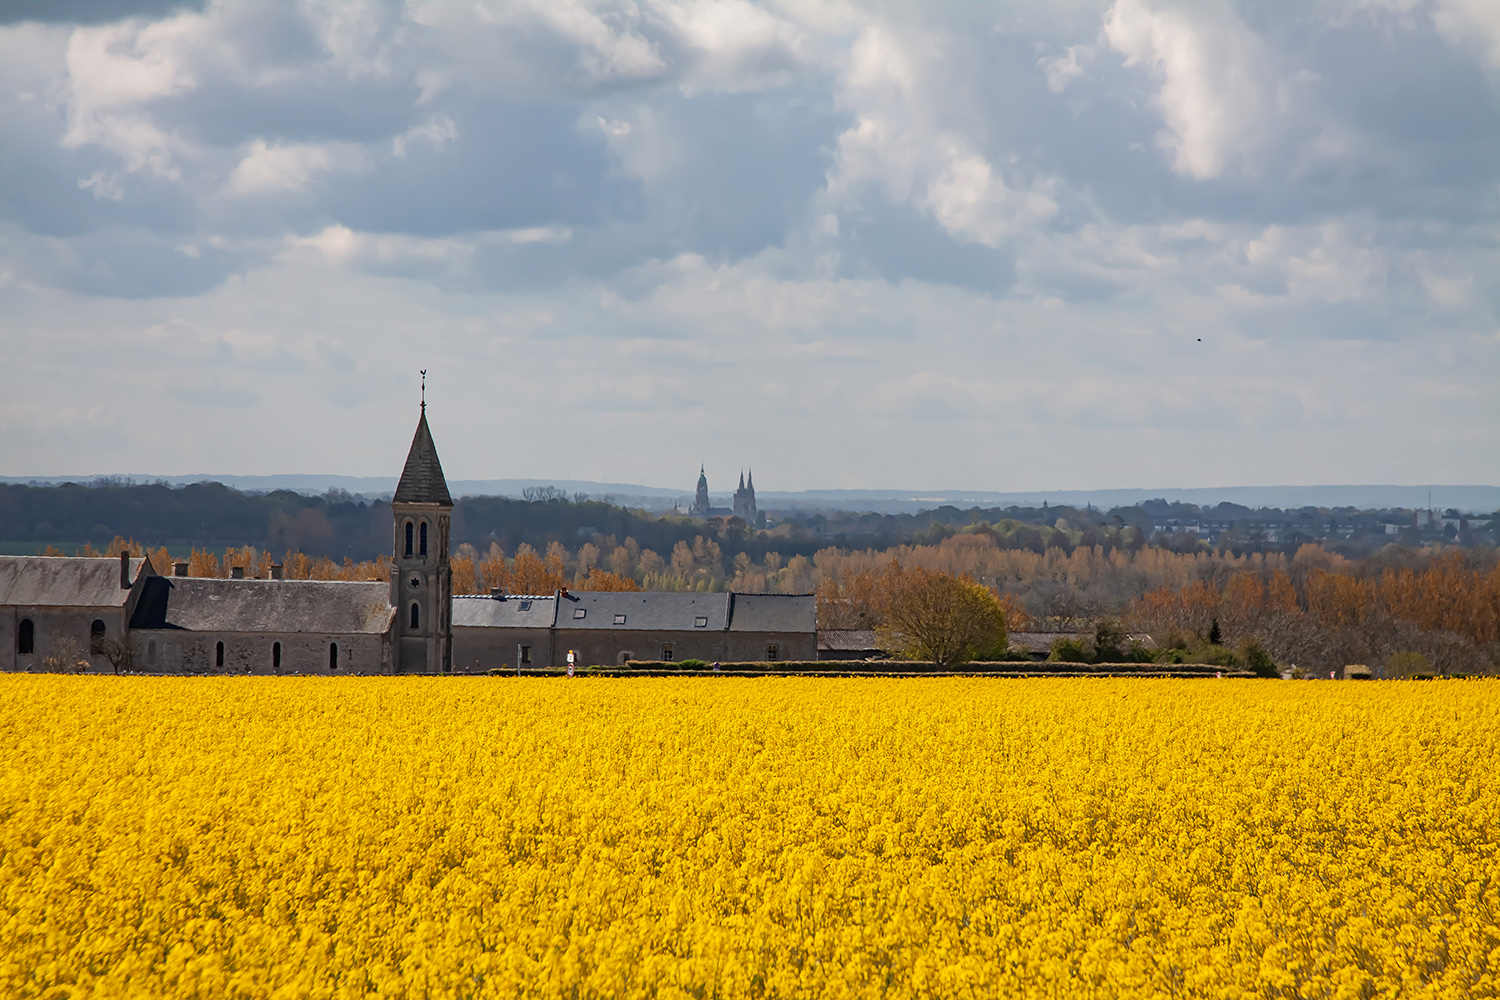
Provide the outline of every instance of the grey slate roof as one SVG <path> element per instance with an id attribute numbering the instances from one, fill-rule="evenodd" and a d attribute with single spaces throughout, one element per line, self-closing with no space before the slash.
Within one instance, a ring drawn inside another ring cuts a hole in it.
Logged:
<path id="1" fill-rule="evenodd" d="M 393 498 L 393 503 L 427 503 L 453 507 L 453 501 L 449 492 L 434 443 L 426 420 L 424 404 L 404 468 Z"/>
<path id="2" fill-rule="evenodd" d="M 705 631 L 723 631 L 727 628 L 730 595 L 725 593 L 605 592 L 584 591 L 572 593 L 558 600 L 557 629 L 644 630 L 700 632 Z M 707 620 L 701 628 L 694 623 L 701 617 Z M 614 618 L 624 614 L 624 622 L 616 624 Z M 579 608 L 585 612 L 585 618 L 575 617 Z"/>
<path id="3" fill-rule="evenodd" d="M 130 624 L 130 629 L 176 629 L 206 632 L 264 632 L 329 634 L 384 633 L 390 625 L 393 610 L 389 602 L 389 585 L 382 582 L 239 580 L 162 577 L 147 578 Z"/>
<path id="4" fill-rule="evenodd" d="M 511 595 L 502 600 L 487 596 L 454 595 L 452 606 L 452 623 L 454 627 L 485 627 L 546 629 L 552 626 L 557 603 L 551 595 L 534 597 Z"/>
<path id="5" fill-rule="evenodd" d="M 812 595 L 737 594 L 733 595 L 730 631 L 741 632 L 816 633 L 816 596 Z"/>
<path id="6" fill-rule="evenodd" d="M 860 652 L 880 650 L 874 630 L 864 629 L 832 629 L 818 631 L 818 648 L 822 650 Z"/>
<path id="7" fill-rule="evenodd" d="M 130 591 L 120 586 L 119 558 L 20 556 L 0 556 L 0 606 L 61 607 L 122 607 Z M 130 579 L 134 581 L 144 560 L 132 559 L 130 563 Z"/>

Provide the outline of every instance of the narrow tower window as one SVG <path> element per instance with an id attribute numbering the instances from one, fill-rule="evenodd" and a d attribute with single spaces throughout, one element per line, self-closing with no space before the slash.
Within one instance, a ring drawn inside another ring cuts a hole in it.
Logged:
<path id="1" fill-rule="evenodd" d="M 413 603 L 410 608 L 410 629 L 415 630 L 419 629 L 419 604 Z"/>
<path id="2" fill-rule="evenodd" d="M 280 671 L 282 656 L 282 647 L 280 642 L 274 642 L 272 650 L 273 669 Z"/>
<path id="3" fill-rule="evenodd" d="M 90 653 L 96 655 L 102 652 L 106 633 L 106 625 L 102 620 L 94 619 L 90 627 Z"/>
<path id="4" fill-rule="evenodd" d="M 413 535 L 414 529 L 412 521 L 408 521 L 405 525 L 405 543 L 404 554 L 408 557 L 412 556 L 413 552 Z"/>
<path id="5" fill-rule="evenodd" d="M 338 665 L 338 648 L 337 643 L 330 643 L 329 652 L 329 670 L 337 669 Z"/>
<path id="6" fill-rule="evenodd" d="M 215 655 L 216 667 L 223 668 L 225 660 L 225 644 L 220 640 L 216 645 L 216 651 Z"/>
<path id="7" fill-rule="evenodd" d="M 32 655 L 34 651 L 35 632 L 33 620 L 23 619 L 19 624 L 17 635 L 17 655 Z"/>
<path id="8" fill-rule="evenodd" d="M 420 541 L 419 554 L 425 557 L 428 553 L 428 523 L 424 520 L 420 526 Z"/>

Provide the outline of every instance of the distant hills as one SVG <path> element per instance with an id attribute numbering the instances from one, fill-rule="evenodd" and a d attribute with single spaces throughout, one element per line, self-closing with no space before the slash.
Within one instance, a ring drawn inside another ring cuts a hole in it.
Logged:
<path id="1" fill-rule="evenodd" d="M 851 490 L 757 491 L 759 506 L 773 510 L 851 510 L 893 514 L 912 513 L 949 504 L 958 508 L 1054 505 L 1110 509 L 1157 498 L 1202 506 L 1230 502 L 1251 508 L 1352 507 L 1363 509 L 1423 509 L 1429 506 L 1442 510 L 1451 508 L 1470 513 L 1488 513 L 1500 510 L 1500 486 L 1476 485 L 1373 485 L 1242 486 L 1232 487 L 1162 487 L 1143 489 L 992 491 L 966 490 Z M 101 478 L 126 479 L 141 483 L 165 481 L 174 485 L 212 481 L 245 491 L 289 490 L 305 494 L 321 494 L 335 489 L 370 498 L 387 497 L 395 490 L 396 478 L 325 475 L 287 475 L 87 476 L 0 477 L 0 482 L 50 484 L 66 482 L 87 483 Z M 538 479 L 497 479 L 489 480 L 449 480 L 454 496 L 522 496 L 525 489 L 551 486 L 570 495 L 581 493 L 596 499 L 609 498 L 613 503 L 655 511 L 670 510 L 676 501 L 686 509 L 692 498 L 692 488 L 675 489 L 634 484 Z M 729 493 L 714 497 L 715 502 L 729 507 Z"/>

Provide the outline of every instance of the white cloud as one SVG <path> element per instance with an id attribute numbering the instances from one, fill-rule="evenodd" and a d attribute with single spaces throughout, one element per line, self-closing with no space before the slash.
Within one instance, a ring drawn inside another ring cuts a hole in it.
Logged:
<path id="1" fill-rule="evenodd" d="M 1179 5 L 1156 10 L 1143 0 L 1117 0 L 1104 18 L 1104 37 L 1130 67 L 1143 66 L 1160 84 L 1155 100 L 1168 127 L 1158 141 L 1172 155 L 1173 169 L 1182 174 L 1200 180 L 1217 177 L 1238 160 L 1243 166 L 1265 138 L 1274 109 L 1274 84 L 1260 39 L 1234 17 L 1223 4 Z"/>
<path id="2" fill-rule="evenodd" d="M 1447 41 L 1456 48 L 1476 53 L 1490 70 L 1500 71 L 1500 5 L 1491 0 L 1437 0 L 1432 14 L 1434 23 Z"/>
<path id="3" fill-rule="evenodd" d="M 877 182 L 892 201 L 907 201 L 927 211 L 954 239 L 995 247 L 1018 230 L 1050 219 L 1057 207 L 1040 179 L 1009 184 L 995 164 L 974 146 L 969 129 L 944 129 L 945 119 L 966 117 L 952 114 L 952 91 L 943 85 L 944 52 L 936 40 L 907 32 L 899 35 L 887 25 L 877 24 L 865 30 L 852 47 L 841 91 L 841 102 L 857 115 L 853 125 L 840 135 L 833 168 L 829 173 L 827 189 L 834 202 L 857 203 L 862 183 Z"/>
<path id="4" fill-rule="evenodd" d="M 1083 76 L 1087 64 L 1094 58 L 1096 51 L 1093 45 L 1075 45 L 1067 47 L 1061 55 L 1041 58 L 1038 62 L 1046 77 L 1049 89 L 1056 93 L 1062 93 L 1071 82 Z"/>
<path id="5" fill-rule="evenodd" d="M 174 157 L 187 150 L 180 138 L 153 122 L 140 106 L 150 101 L 182 95 L 198 83 L 186 56 L 203 34 L 203 20 L 199 15 L 184 14 L 159 22 L 128 21 L 100 26 L 75 27 L 66 48 L 68 128 L 62 142 L 70 149 L 95 143 L 121 156 L 128 171 L 148 170 L 167 179 L 181 179 Z"/>
<path id="6" fill-rule="evenodd" d="M 459 137 L 459 131 L 455 122 L 445 115 L 433 115 L 418 125 L 414 126 L 393 140 L 392 150 L 395 157 L 403 157 L 410 145 L 416 142 L 424 142 L 439 151 Z"/>

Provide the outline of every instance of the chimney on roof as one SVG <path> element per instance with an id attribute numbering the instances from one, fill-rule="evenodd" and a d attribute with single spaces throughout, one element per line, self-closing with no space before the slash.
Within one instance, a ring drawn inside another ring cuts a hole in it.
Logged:
<path id="1" fill-rule="evenodd" d="M 284 568 L 282 563 L 273 563 L 270 568 L 270 579 L 279 581 L 283 579 Z"/>
<path id="2" fill-rule="evenodd" d="M 189 562 L 178 561 L 174 563 L 174 576 L 186 578 L 189 574 Z"/>
<path id="3" fill-rule="evenodd" d="M 231 579 L 241 580 L 245 578 L 245 574 L 244 567 L 240 566 L 235 566 L 231 568 Z"/>
<path id="4" fill-rule="evenodd" d="M 506 596 L 505 588 L 497 586 L 490 588 L 490 598 L 498 600 L 504 600 Z"/>
<path id="5" fill-rule="evenodd" d="M 120 585 L 121 589 L 130 589 L 131 585 L 130 572 L 130 553 L 123 549 L 120 553 Z"/>

